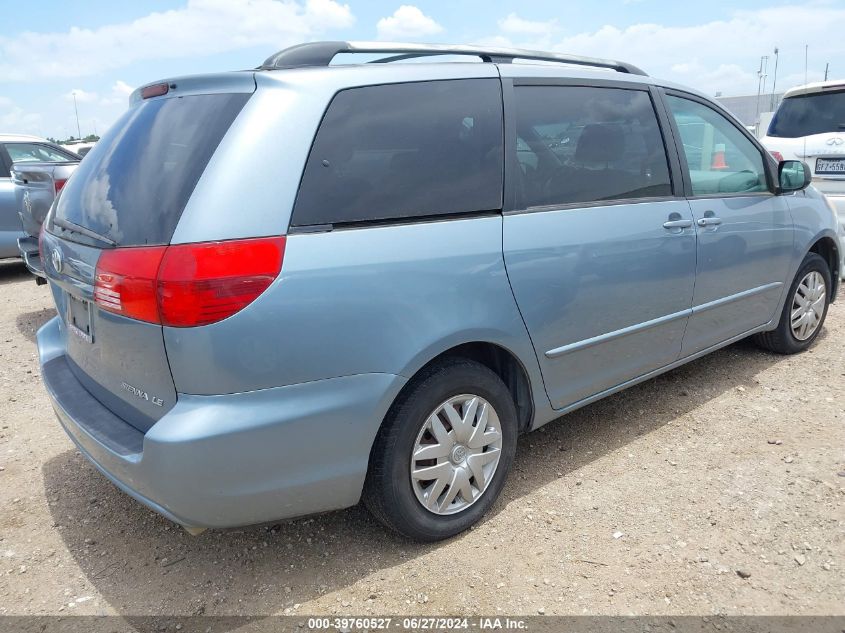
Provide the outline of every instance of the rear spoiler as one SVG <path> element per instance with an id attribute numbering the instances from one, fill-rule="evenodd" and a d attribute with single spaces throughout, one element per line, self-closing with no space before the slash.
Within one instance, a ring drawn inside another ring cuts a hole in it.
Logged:
<path id="1" fill-rule="evenodd" d="M 151 95 L 146 98 L 165 98 L 204 94 L 237 93 L 252 93 L 257 89 L 253 71 L 236 71 L 234 72 L 186 76 L 159 80 L 139 87 L 130 94 L 129 101 L 130 108 L 144 100 L 144 94 Z M 148 89 L 166 86 L 166 90 L 158 91 Z"/>

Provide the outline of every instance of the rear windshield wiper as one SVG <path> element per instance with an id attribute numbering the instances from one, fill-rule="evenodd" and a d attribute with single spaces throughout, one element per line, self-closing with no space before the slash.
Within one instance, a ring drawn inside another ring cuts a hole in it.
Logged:
<path id="1" fill-rule="evenodd" d="M 64 219 L 53 217 L 52 223 L 68 231 L 79 234 L 103 243 L 111 247 L 116 247 L 117 243 L 109 238 L 85 227 Z"/>

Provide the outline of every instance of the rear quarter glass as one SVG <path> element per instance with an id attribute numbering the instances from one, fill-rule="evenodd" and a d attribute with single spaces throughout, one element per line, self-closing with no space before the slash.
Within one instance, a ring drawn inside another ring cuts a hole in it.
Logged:
<path id="1" fill-rule="evenodd" d="M 89 229 L 121 246 L 168 244 L 196 184 L 221 140 L 251 95 L 226 93 L 183 96 L 143 101 L 127 111 L 97 143 L 66 185 L 56 207 L 55 217 Z"/>
<path id="2" fill-rule="evenodd" d="M 499 80 L 486 78 L 413 82 L 352 88 L 341 91 L 333 99 L 319 128 L 309 155 L 292 215 L 292 226 L 331 225 L 498 210 L 502 205 L 503 143 L 501 86 Z"/>

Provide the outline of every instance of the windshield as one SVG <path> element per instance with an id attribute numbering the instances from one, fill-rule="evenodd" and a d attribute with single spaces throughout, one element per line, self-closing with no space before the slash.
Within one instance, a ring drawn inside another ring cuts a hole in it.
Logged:
<path id="1" fill-rule="evenodd" d="M 770 124 L 768 132 L 769 136 L 788 138 L 795 138 L 830 132 L 845 132 L 845 90 L 833 92 L 817 93 L 787 98 L 783 100 Z"/>
<path id="2" fill-rule="evenodd" d="M 238 93 L 198 95 L 146 101 L 128 110 L 93 147 L 65 187 L 56 204 L 55 219 L 81 227 L 119 246 L 168 244 L 196 184 L 219 143 L 250 95 Z"/>

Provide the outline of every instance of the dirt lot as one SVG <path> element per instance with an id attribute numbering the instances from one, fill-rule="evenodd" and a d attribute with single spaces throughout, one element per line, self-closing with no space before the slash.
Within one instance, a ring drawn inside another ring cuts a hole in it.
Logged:
<path id="1" fill-rule="evenodd" d="M 400 614 L 711 614 L 845 614 L 845 304 L 832 307 L 822 337 L 810 352 L 789 359 L 764 353 L 743 342 L 577 412 L 522 439 L 514 469 L 502 498 L 480 527 L 436 546 L 412 544 L 387 533 L 360 508 L 280 525 L 191 536 L 119 492 L 77 453 L 56 422 L 40 381 L 34 342 L 35 330 L 53 314 L 48 292 L 35 284 L 18 264 L 0 264 L 0 351 L 3 411 L 0 437 L 0 614 Z"/>

